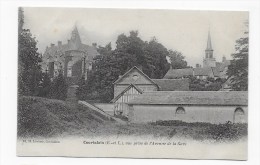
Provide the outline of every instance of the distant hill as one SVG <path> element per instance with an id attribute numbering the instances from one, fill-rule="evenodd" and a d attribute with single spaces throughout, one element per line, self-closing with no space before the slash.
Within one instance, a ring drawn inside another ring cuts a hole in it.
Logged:
<path id="1" fill-rule="evenodd" d="M 66 102 L 58 100 L 36 97 L 23 96 L 19 97 L 18 104 L 18 137 L 51 137 L 63 135 L 67 136 L 72 135 L 77 132 L 77 134 L 82 130 L 89 135 L 93 135 L 98 127 L 101 127 L 107 123 L 111 123 L 107 117 L 92 110 L 82 106 L 75 103 Z"/>

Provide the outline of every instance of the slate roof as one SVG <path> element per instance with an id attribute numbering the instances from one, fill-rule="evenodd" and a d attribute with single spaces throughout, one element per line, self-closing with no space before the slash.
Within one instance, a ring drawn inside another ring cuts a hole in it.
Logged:
<path id="1" fill-rule="evenodd" d="M 162 91 L 188 91 L 189 89 L 189 79 L 151 79 L 159 86 L 159 90 Z"/>
<path id="2" fill-rule="evenodd" d="M 81 39 L 76 26 L 72 32 L 72 34 L 71 38 L 66 44 L 62 44 L 60 40 L 58 43 L 58 45 L 51 44 L 51 46 L 49 47 L 47 46 L 45 51 L 43 55 L 44 60 L 49 60 L 49 62 L 53 62 L 55 60 L 55 56 L 57 58 L 65 58 L 65 56 L 64 56 L 66 51 L 77 51 L 84 52 L 87 54 L 88 58 L 88 60 L 92 60 L 95 56 L 99 54 L 96 49 L 95 47 L 91 46 L 81 43 Z"/>
<path id="3" fill-rule="evenodd" d="M 219 105 L 226 106 L 230 105 L 241 106 L 247 106 L 248 104 L 248 92 L 244 91 L 191 91 L 157 91 L 153 92 L 148 92 L 144 93 L 141 95 L 139 95 L 129 102 L 128 104 L 133 104 L 146 105 L 144 104 L 157 105 Z"/>
<path id="4" fill-rule="evenodd" d="M 192 76 L 193 74 L 193 69 L 191 68 L 187 68 L 183 69 L 170 69 L 166 74 L 164 77 L 164 79 L 169 79 L 180 78 L 184 76 Z"/>
<path id="5" fill-rule="evenodd" d="M 79 51 L 84 52 L 88 55 L 89 59 L 93 59 L 95 56 L 99 54 L 96 49 L 95 47 L 80 43 L 80 45 L 76 48 L 70 44 L 64 44 L 59 46 L 57 45 L 49 47 L 46 48 L 44 55 L 47 59 L 49 55 L 49 57 L 50 63 L 52 59 L 55 59 L 52 57 L 56 56 L 60 57 L 64 57 L 65 52 L 68 51 Z"/>

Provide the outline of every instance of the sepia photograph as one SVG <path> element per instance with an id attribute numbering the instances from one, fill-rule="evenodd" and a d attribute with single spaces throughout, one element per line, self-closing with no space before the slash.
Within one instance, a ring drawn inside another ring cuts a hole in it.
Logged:
<path id="1" fill-rule="evenodd" d="M 65 8 L 53 7 L 19 7 L 17 11 L 18 15 L 18 78 L 17 137 L 17 156 L 57 156 L 80 157 L 157 158 L 194 159 L 248 160 L 248 74 L 249 40 L 249 11 L 225 11 L 146 9 Z"/>

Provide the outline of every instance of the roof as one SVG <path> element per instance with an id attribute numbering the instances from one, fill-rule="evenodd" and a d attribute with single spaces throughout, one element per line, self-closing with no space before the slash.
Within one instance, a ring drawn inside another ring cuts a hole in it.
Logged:
<path id="1" fill-rule="evenodd" d="M 136 70 L 142 75 L 149 81 L 153 84 L 157 86 L 158 86 L 157 84 L 144 73 L 137 67 L 135 66 L 130 69 L 123 75 L 116 80 L 113 84 L 116 84 L 120 82 L 123 78 L 127 77 L 128 74 L 134 70 Z M 135 81 L 134 83 L 132 79 L 128 79 L 130 80 L 125 80 L 124 83 L 129 84 L 137 84 Z"/>
<path id="2" fill-rule="evenodd" d="M 226 106 L 230 105 L 243 106 L 247 106 L 248 104 L 248 92 L 246 91 L 158 91 L 154 92 L 147 92 L 137 96 L 127 104 L 136 104 L 143 105 L 148 104 L 153 105 L 208 105 L 221 105 Z"/>
<path id="3" fill-rule="evenodd" d="M 66 51 L 78 51 L 85 52 L 90 60 L 92 60 L 95 56 L 99 54 L 96 49 L 95 47 L 91 46 L 81 43 L 81 41 L 80 36 L 76 27 L 75 28 L 72 32 L 71 37 L 71 38 L 66 44 L 62 44 L 60 40 L 58 43 L 58 45 L 51 44 L 51 46 L 49 47 L 47 46 L 45 51 L 43 55 L 44 57 L 44 59 L 49 59 L 50 62 L 54 61 L 55 58 L 52 57 L 54 57 L 61 58 L 63 55 L 63 59 Z"/>
<path id="4" fill-rule="evenodd" d="M 119 94 L 109 102 L 113 103 L 116 102 L 122 95 L 132 87 L 134 87 L 141 95 L 143 92 L 143 91 L 135 85 L 133 84 L 131 84 Z"/>
<path id="5" fill-rule="evenodd" d="M 205 67 L 201 68 L 194 68 L 194 75 L 197 76 L 211 76 L 209 75 L 213 74 L 213 72 L 211 68 L 212 67 Z"/>
<path id="6" fill-rule="evenodd" d="M 191 68 L 187 68 L 183 69 L 170 69 L 166 74 L 164 77 L 164 79 L 168 79 L 179 78 L 186 76 L 192 76 L 193 74 L 193 69 Z"/>
<path id="7" fill-rule="evenodd" d="M 211 40 L 210 30 L 208 33 L 208 37 L 206 50 L 208 50 L 212 51 L 213 50 Z"/>
<path id="8" fill-rule="evenodd" d="M 189 89 L 189 79 L 185 78 L 186 79 L 151 79 L 159 86 L 159 90 L 162 91 L 188 91 Z"/>

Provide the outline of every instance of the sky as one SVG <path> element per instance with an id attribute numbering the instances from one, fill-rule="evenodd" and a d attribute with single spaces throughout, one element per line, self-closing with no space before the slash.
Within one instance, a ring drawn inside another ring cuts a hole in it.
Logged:
<path id="1" fill-rule="evenodd" d="M 197 63 L 202 65 L 203 58 L 205 55 L 205 51 L 209 30 L 211 34 L 212 45 L 214 50 L 214 56 L 217 61 L 222 61 L 223 54 L 228 59 L 232 59 L 231 54 L 235 52 L 235 41 L 241 37 L 246 29 L 244 22 L 248 20 L 248 12 L 242 11 L 192 11 L 176 10 L 126 9 L 100 9 L 78 8 L 24 8 L 24 28 L 29 28 L 38 41 L 37 45 L 40 53 L 44 53 L 44 49 L 52 43 L 57 44 L 58 41 L 62 41 L 62 43 L 66 43 L 71 36 L 71 32 L 76 25 L 80 34 L 82 43 L 90 45 L 96 43 L 103 46 L 110 42 L 114 48 L 117 36 L 123 33 L 129 36 L 129 31 L 134 30 L 138 30 L 140 39 L 147 41 L 154 37 L 168 49 L 176 50 L 182 53 L 189 65 L 194 67 Z"/>

